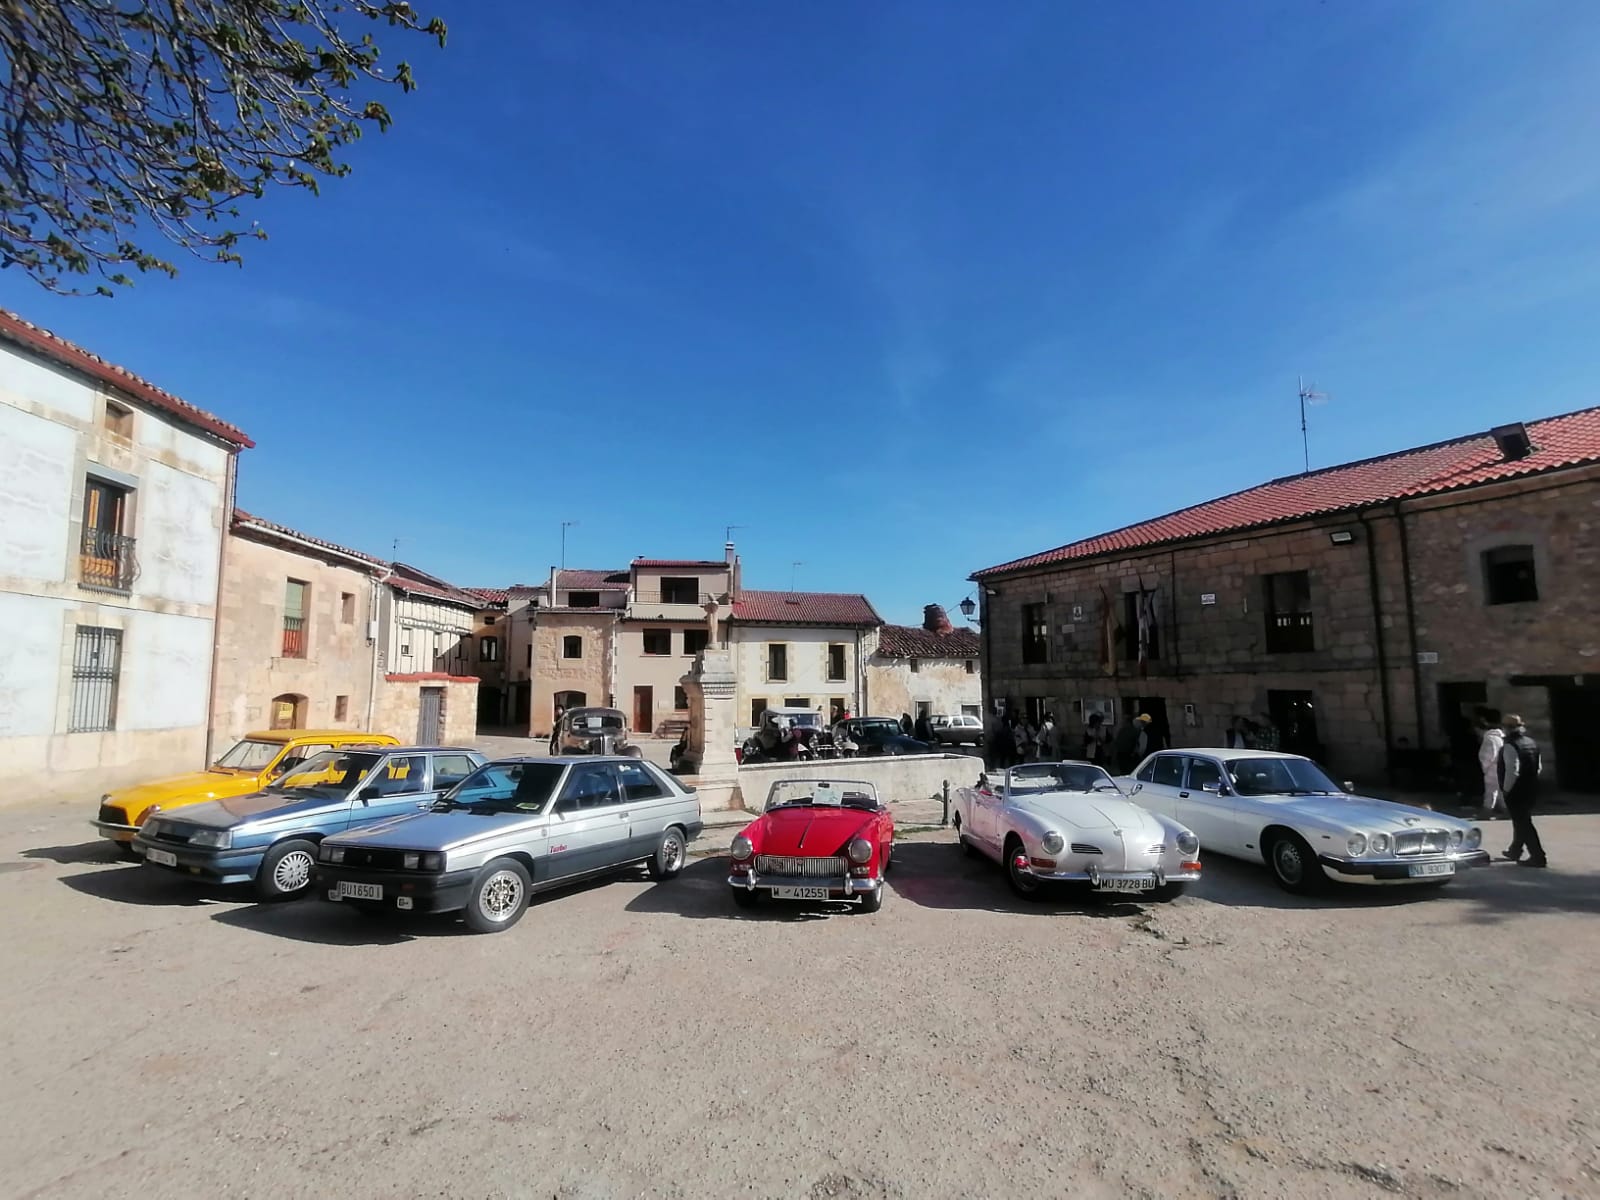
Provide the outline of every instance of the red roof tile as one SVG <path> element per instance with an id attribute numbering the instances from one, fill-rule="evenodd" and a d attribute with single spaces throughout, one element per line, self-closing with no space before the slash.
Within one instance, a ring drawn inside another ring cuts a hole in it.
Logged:
<path id="1" fill-rule="evenodd" d="M 491 606 L 504 606 L 508 600 L 508 589 L 504 589 L 472 587 L 468 587 L 461 590 L 477 597 Z"/>
<path id="2" fill-rule="evenodd" d="M 935 633 L 921 626 L 885 625 L 881 629 L 878 653 L 884 657 L 928 659 L 934 658 L 975 659 L 980 656 L 978 635 L 973 630 L 957 628 L 945 633 Z"/>
<path id="3" fill-rule="evenodd" d="M 557 589 L 561 591 L 627 591 L 630 586 L 630 573 L 626 570 L 607 570 L 564 568 L 557 571 Z"/>
<path id="4" fill-rule="evenodd" d="M 112 364 L 60 337 L 28 322 L 12 312 L 0 308 L 0 337 L 18 343 L 60 364 L 74 368 L 126 394 L 240 448 L 252 448 L 256 443 L 239 429 L 211 414 L 159 388 L 122 367 Z"/>
<path id="5" fill-rule="evenodd" d="M 360 552 L 267 520 L 236 508 L 233 512 L 232 521 L 236 533 L 243 527 L 253 527 L 260 532 L 290 538 L 346 556 L 354 558 L 386 570 L 389 564 L 385 561 Z"/>
<path id="6" fill-rule="evenodd" d="M 883 624 L 881 618 L 863 594 L 760 591 L 745 590 L 731 607 L 730 620 L 737 622 L 786 625 L 854 626 L 873 627 Z"/>
<path id="7" fill-rule="evenodd" d="M 1157 518 L 974 572 L 973 580 L 1066 561 L 1147 548 L 1181 540 L 1221 534 L 1497 482 L 1573 466 L 1600 463 L 1600 408 L 1592 408 L 1527 424 L 1533 452 L 1519 460 L 1506 460 L 1490 433 L 1479 433 L 1445 442 L 1277 480 Z"/>
<path id="8" fill-rule="evenodd" d="M 724 570 L 730 566 L 727 562 L 715 560 L 680 560 L 636 558 L 630 565 L 635 568 L 664 568 L 706 570 Z"/>
<path id="9" fill-rule="evenodd" d="M 425 595 L 451 603 L 475 609 L 481 606 L 480 598 L 439 578 L 403 563 L 393 563 L 387 582 L 398 590 L 414 594 Z"/>

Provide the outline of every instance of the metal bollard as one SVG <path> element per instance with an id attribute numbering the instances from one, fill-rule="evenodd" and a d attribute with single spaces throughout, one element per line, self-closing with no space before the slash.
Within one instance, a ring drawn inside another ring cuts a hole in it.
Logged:
<path id="1" fill-rule="evenodd" d="M 949 819 L 950 809 L 950 791 L 948 779 L 942 782 L 942 802 L 943 810 L 941 822 L 941 827 L 947 827 L 950 823 Z"/>

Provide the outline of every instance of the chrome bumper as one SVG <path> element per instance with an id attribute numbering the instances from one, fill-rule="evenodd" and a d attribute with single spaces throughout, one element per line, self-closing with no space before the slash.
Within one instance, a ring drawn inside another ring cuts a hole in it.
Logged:
<path id="1" fill-rule="evenodd" d="M 120 824 L 101 821 L 97 819 L 90 822 L 100 832 L 101 836 L 121 841 L 128 841 L 139 832 L 139 826 L 128 824 Z"/>
<path id="2" fill-rule="evenodd" d="M 730 874 L 728 884 L 735 889 L 754 891 L 758 889 L 787 888 L 826 888 L 829 892 L 849 896 L 869 894 L 881 891 L 883 884 L 882 878 L 848 877 L 805 877 L 762 875 L 752 870 L 746 874 Z"/>
<path id="3" fill-rule="evenodd" d="M 1459 870 L 1489 865 L 1492 861 L 1491 852 L 1481 849 L 1443 854 L 1357 858 L 1327 854 L 1318 855 L 1318 861 L 1323 867 L 1342 876 L 1391 881 L 1416 879 L 1421 882 L 1430 879 L 1449 878 L 1448 874 L 1411 876 L 1409 868 L 1413 866 L 1448 864 Z"/>
<path id="4" fill-rule="evenodd" d="M 1081 871 L 1042 871 L 1030 866 L 1024 868 L 1025 873 L 1038 880 L 1046 882 L 1086 882 L 1095 887 L 1100 887 L 1103 881 L 1131 879 L 1136 880 L 1153 880 L 1152 890 L 1163 886 L 1168 883 L 1198 881 L 1201 877 L 1200 871 L 1184 871 L 1168 872 L 1159 867 L 1148 870 L 1103 870 L 1090 866 Z"/>

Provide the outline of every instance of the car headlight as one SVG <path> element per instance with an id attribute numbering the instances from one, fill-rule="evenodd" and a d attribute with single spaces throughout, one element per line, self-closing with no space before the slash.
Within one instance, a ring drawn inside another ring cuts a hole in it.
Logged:
<path id="1" fill-rule="evenodd" d="M 343 847 L 323 843 L 319 850 L 319 859 L 324 862 L 337 864 L 344 862 L 345 851 Z"/>
<path id="2" fill-rule="evenodd" d="M 409 870 L 417 870 L 420 865 L 421 856 L 419 852 L 408 852 L 403 855 L 402 864 L 404 869 Z"/>
<path id="3" fill-rule="evenodd" d="M 846 850 L 849 860 L 856 865 L 863 865 L 871 860 L 873 849 L 871 843 L 860 837 L 851 840 Z"/>
<path id="4" fill-rule="evenodd" d="M 745 834 L 738 834 L 731 843 L 731 851 L 732 857 L 738 860 L 749 859 L 753 853 L 753 843 Z"/>
<path id="5" fill-rule="evenodd" d="M 1369 840 L 1369 848 L 1375 854 L 1387 854 L 1391 848 L 1391 840 L 1390 835 L 1383 833 L 1375 833 Z"/>
<path id="6" fill-rule="evenodd" d="M 1176 843 L 1179 853 L 1186 857 L 1191 857 L 1199 851 L 1199 839 L 1193 832 L 1185 830 L 1177 836 Z"/>
<path id="7" fill-rule="evenodd" d="M 1065 840 L 1059 832 L 1051 831 L 1043 836 L 1040 844 L 1043 851 L 1048 854 L 1053 855 L 1059 854 L 1065 846 Z"/>
<path id="8" fill-rule="evenodd" d="M 446 855 L 442 852 L 428 852 L 421 854 L 420 869 L 424 871 L 444 871 Z"/>
<path id="9" fill-rule="evenodd" d="M 1480 846 L 1482 838 L 1482 830 L 1475 826 L 1468 830 L 1465 836 L 1465 846 L 1470 849 L 1475 849 Z"/>
<path id="10" fill-rule="evenodd" d="M 1349 836 L 1347 844 L 1348 853 L 1352 856 L 1361 856 L 1366 852 L 1368 845 L 1368 839 L 1364 834 L 1356 833 Z"/>
<path id="11" fill-rule="evenodd" d="M 1458 848 L 1462 846 L 1465 840 L 1465 833 L 1459 829 L 1455 829 L 1450 831 L 1450 842 L 1452 847 Z"/>
<path id="12" fill-rule="evenodd" d="M 231 831 L 223 830 L 200 830 L 191 836 L 189 844 L 193 846 L 223 849 L 227 849 L 231 847 L 232 838 Z"/>

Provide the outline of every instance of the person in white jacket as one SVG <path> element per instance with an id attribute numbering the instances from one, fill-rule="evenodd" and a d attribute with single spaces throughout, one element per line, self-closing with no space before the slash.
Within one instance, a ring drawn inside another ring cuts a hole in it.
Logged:
<path id="1" fill-rule="evenodd" d="M 1483 778 L 1483 796 L 1482 809 L 1484 819 L 1493 819 L 1500 815 L 1496 809 L 1504 807 L 1500 783 L 1500 759 L 1504 744 L 1504 735 L 1499 726 L 1499 714 L 1485 710 L 1479 717 L 1478 724 L 1480 739 L 1478 756 Z"/>

